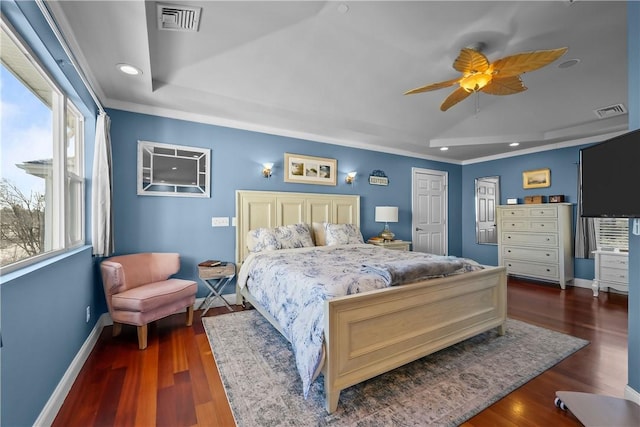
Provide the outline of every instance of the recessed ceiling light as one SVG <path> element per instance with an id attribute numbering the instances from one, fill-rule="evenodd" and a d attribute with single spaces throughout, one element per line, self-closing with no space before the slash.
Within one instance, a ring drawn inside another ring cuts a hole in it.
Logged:
<path id="1" fill-rule="evenodd" d="M 121 63 L 120 63 L 115 66 L 120 70 L 120 71 L 126 74 L 131 75 L 138 75 L 143 74 L 141 70 L 129 64 Z"/>
<path id="2" fill-rule="evenodd" d="M 441 147 L 440 150 L 442 151 L 446 151 L 450 148 L 446 147 Z"/>
<path id="3" fill-rule="evenodd" d="M 580 59 L 573 58 L 575 59 L 571 59 L 561 62 L 562 63 L 558 64 L 558 68 L 560 68 L 562 69 L 571 67 L 579 63 L 580 61 Z"/>
<path id="4" fill-rule="evenodd" d="M 509 146 L 514 147 L 519 146 L 519 143 L 517 142 L 513 142 L 509 144 Z"/>
<path id="5" fill-rule="evenodd" d="M 337 9 L 339 13 L 344 14 L 348 12 L 349 10 L 349 6 L 343 3 L 339 5 L 338 5 Z"/>

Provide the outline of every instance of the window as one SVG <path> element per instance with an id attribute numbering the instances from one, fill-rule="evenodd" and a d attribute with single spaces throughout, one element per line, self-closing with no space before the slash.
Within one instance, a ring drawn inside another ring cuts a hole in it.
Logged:
<path id="1" fill-rule="evenodd" d="M 0 267 L 3 274 L 61 251 L 84 243 L 84 162 L 83 147 L 84 117 L 48 76 L 38 62 L 2 21 L 0 59 L 0 73 L 2 114 L 0 120 L 0 148 L 1 156 L 0 175 Z"/>
<path id="2" fill-rule="evenodd" d="M 628 218 L 599 218 L 595 220 L 596 236 L 597 249 L 614 250 L 628 250 Z"/>

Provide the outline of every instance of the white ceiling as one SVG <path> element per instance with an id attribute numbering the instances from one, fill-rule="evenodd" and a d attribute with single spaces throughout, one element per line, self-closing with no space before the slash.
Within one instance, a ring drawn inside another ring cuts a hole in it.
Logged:
<path id="1" fill-rule="evenodd" d="M 419 157 L 465 163 L 510 152 L 577 143 L 627 129 L 627 114 L 600 120 L 593 110 L 619 103 L 627 105 L 626 3 L 622 1 L 411 1 L 255 1 L 173 1 L 161 2 L 202 8 L 199 32 L 158 30 L 155 1 L 76 1 L 46 2 L 104 107 L 154 114 Z M 570 47 L 566 55 L 551 64 L 521 77 L 529 90 L 509 96 L 473 95 L 443 113 L 438 107 L 455 87 L 408 96 L 402 94 L 412 88 L 460 76 L 451 66 L 461 48 L 479 42 L 485 43 L 489 61 L 523 51 Z M 140 68 L 144 74 L 133 78 L 118 71 L 115 64 L 125 62 Z M 571 68 L 558 68 L 561 62 L 575 58 L 581 61 Z M 521 142 L 515 150 L 507 145 L 511 142 Z M 440 152 L 441 144 L 451 148 Z"/>

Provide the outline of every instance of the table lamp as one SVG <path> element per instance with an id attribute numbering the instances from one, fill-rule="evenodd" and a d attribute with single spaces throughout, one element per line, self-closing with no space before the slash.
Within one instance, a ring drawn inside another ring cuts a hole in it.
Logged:
<path id="1" fill-rule="evenodd" d="M 390 222 L 398 222 L 398 207 L 388 206 L 375 206 L 375 222 L 384 222 L 385 224 L 384 229 L 379 233 L 379 237 L 380 237 L 385 241 L 392 241 L 395 235 L 390 230 L 388 224 Z"/>

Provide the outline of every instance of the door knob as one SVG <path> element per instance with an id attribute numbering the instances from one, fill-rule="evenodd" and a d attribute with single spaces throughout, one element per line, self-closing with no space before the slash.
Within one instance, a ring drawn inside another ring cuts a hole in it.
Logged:
<path id="1" fill-rule="evenodd" d="M 416 227 L 415 231 L 424 231 L 422 228 Z"/>

